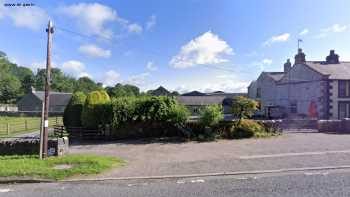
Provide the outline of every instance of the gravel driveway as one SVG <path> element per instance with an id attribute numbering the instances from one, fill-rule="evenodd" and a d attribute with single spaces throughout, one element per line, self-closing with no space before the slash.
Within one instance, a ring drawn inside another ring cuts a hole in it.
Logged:
<path id="1" fill-rule="evenodd" d="M 120 157 L 128 161 L 128 165 L 124 167 L 107 172 L 98 176 L 103 177 L 140 176 L 174 175 L 183 174 L 252 170 L 266 170 L 286 168 L 307 167 L 315 167 L 337 165 L 350 165 L 350 135 L 342 135 L 318 133 L 295 133 L 291 132 L 277 137 L 262 139 L 226 140 L 221 140 L 214 142 L 207 142 L 203 143 L 193 142 L 155 142 L 138 140 L 136 141 L 118 141 L 101 144 L 95 144 L 77 145 L 71 146 L 70 153 L 88 153 Z"/>

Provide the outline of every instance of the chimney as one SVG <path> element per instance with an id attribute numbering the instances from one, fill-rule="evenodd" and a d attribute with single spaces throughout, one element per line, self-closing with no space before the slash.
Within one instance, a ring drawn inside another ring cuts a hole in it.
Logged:
<path id="1" fill-rule="evenodd" d="M 290 71 L 292 67 L 290 60 L 291 59 L 287 59 L 286 63 L 284 63 L 284 73 L 286 73 Z"/>
<path id="2" fill-rule="evenodd" d="M 335 50 L 330 50 L 330 54 L 326 57 L 326 60 L 327 64 L 338 64 L 339 62 L 339 55 L 335 54 Z"/>
<path id="3" fill-rule="evenodd" d="M 305 58 L 305 54 L 303 53 L 301 48 L 298 49 L 298 53 L 299 54 L 295 55 L 295 60 L 294 64 L 302 64 L 306 62 Z"/>

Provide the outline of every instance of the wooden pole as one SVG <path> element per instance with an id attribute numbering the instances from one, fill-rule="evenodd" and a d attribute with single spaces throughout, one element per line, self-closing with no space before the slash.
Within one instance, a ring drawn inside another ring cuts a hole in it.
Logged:
<path id="1" fill-rule="evenodd" d="M 51 79 L 50 74 L 51 76 L 51 55 L 52 39 L 53 29 L 53 25 L 51 21 L 49 21 L 48 24 L 48 28 L 46 29 L 47 35 L 47 57 L 46 72 L 45 89 L 44 108 L 44 119 L 43 146 L 43 158 L 49 157 L 48 156 L 48 139 L 49 119 L 48 121 L 49 113 L 49 96 Z"/>
<path id="2" fill-rule="evenodd" d="M 43 141 L 44 125 L 44 102 L 42 102 L 42 112 L 41 117 L 40 132 L 40 142 L 39 157 L 41 159 L 43 159 Z"/>
<path id="3" fill-rule="evenodd" d="M 11 124 L 7 123 L 7 134 L 9 137 L 10 133 L 10 125 Z"/>

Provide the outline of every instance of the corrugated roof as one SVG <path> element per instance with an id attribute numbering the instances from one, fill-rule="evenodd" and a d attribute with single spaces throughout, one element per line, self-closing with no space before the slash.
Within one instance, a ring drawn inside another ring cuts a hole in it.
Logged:
<path id="1" fill-rule="evenodd" d="M 317 72 L 318 72 L 323 75 L 329 75 L 329 79 L 342 79 L 346 80 L 350 79 L 350 62 L 341 62 L 337 64 L 328 64 L 324 61 L 307 61 L 305 65 L 306 65 Z"/>
<path id="2" fill-rule="evenodd" d="M 67 105 L 72 95 L 72 93 L 54 92 L 50 92 L 50 97 L 49 101 L 50 105 L 63 106 Z M 45 91 L 36 91 L 31 93 L 35 94 L 34 95 L 42 101 L 44 100 Z"/>

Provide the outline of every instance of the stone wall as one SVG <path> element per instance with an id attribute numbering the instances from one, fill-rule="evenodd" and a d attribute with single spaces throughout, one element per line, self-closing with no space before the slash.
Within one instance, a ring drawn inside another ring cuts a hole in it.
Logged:
<path id="1" fill-rule="evenodd" d="M 350 133 L 350 119 L 345 119 L 341 120 L 319 120 L 318 123 L 318 131 L 321 132 L 338 133 Z"/>
<path id="2" fill-rule="evenodd" d="M 0 141 L 0 155 L 38 155 L 39 153 L 40 141 L 39 139 L 16 139 L 18 140 L 14 140 Z M 66 138 L 51 139 L 48 141 L 49 151 L 49 156 L 55 156 L 59 155 L 59 156 L 63 155 L 68 152 L 68 147 L 69 145 L 68 138 L 64 137 Z"/>

